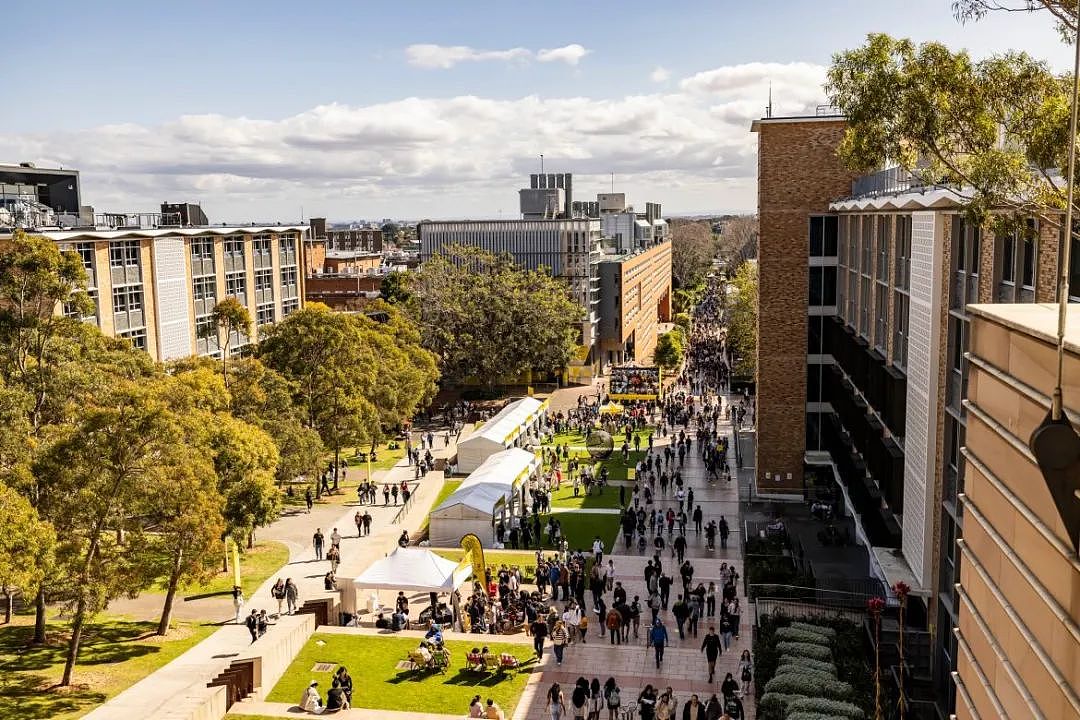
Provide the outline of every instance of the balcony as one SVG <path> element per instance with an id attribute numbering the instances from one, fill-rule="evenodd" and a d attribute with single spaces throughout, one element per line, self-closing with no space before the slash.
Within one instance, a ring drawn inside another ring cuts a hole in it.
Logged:
<path id="1" fill-rule="evenodd" d="M 180 213 L 100 213 L 94 215 L 94 226 L 103 226 L 118 229 L 151 229 L 173 227 L 180 227 L 182 222 Z"/>
<path id="2" fill-rule="evenodd" d="M 852 183 L 851 196 L 873 196 L 905 192 L 912 189 L 923 187 L 923 182 L 903 168 L 895 167 L 886 169 L 857 178 Z"/>

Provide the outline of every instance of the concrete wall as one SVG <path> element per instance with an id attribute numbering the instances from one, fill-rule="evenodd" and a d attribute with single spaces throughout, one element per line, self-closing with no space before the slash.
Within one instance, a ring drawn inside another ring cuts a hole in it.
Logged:
<path id="1" fill-rule="evenodd" d="M 968 306 L 972 321 L 967 409 L 968 425 L 965 451 L 964 533 L 958 544 L 961 550 L 960 605 L 957 718 L 1038 717 L 1054 720 L 1080 717 L 1080 563 L 1052 495 L 1027 446 L 1028 439 L 1045 415 L 1056 368 L 1055 351 L 1050 336 L 1056 327 L 1056 308 L 1041 306 Z M 1080 349 L 1074 344 L 1065 361 L 1065 404 L 1074 414 L 1074 426 L 1080 413 Z M 1080 334 L 1080 321 L 1073 319 L 1074 333 Z"/>

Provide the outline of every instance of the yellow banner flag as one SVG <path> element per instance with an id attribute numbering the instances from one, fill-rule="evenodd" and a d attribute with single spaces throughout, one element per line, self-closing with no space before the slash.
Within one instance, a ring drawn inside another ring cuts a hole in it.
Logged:
<path id="1" fill-rule="evenodd" d="M 460 542 L 460 546 L 465 552 L 466 558 L 470 560 L 473 568 L 474 578 L 486 586 L 485 562 L 482 544 L 477 535 L 470 533 L 463 536 Z"/>

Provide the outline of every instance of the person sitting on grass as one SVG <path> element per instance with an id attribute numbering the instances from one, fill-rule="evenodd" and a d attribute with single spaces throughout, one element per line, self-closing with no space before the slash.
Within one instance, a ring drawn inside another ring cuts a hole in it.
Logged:
<path id="1" fill-rule="evenodd" d="M 332 687 L 328 692 L 325 713 L 333 713 L 342 710 L 347 710 L 350 706 L 348 699 L 338 680 L 335 678 L 332 683 Z"/>
<path id="2" fill-rule="evenodd" d="M 322 714 L 324 710 L 317 688 L 318 682 L 313 680 L 305 690 L 299 703 L 300 710 L 314 714 Z"/>
<path id="3" fill-rule="evenodd" d="M 385 618 L 383 613 L 379 613 L 376 620 L 375 625 L 376 629 L 390 629 L 390 622 Z"/>

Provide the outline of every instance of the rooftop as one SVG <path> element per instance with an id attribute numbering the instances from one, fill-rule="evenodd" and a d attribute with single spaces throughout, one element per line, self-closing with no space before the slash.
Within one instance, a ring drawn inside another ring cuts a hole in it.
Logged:
<path id="1" fill-rule="evenodd" d="M 182 236 L 225 235 L 240 233 L 255 233 L 293 231 L 308 231 L 308 225 L 253 225 L 222 225 L 195 227 L 152 228 L 147 229 L 131 228 L 119 229 L 95 228 L 68 230 L 54 230 L 34 231 L 34 233 L 58 242 L 76 240 L 81 238 L 107 240 L 127 238 L 149 238 Z"/>

